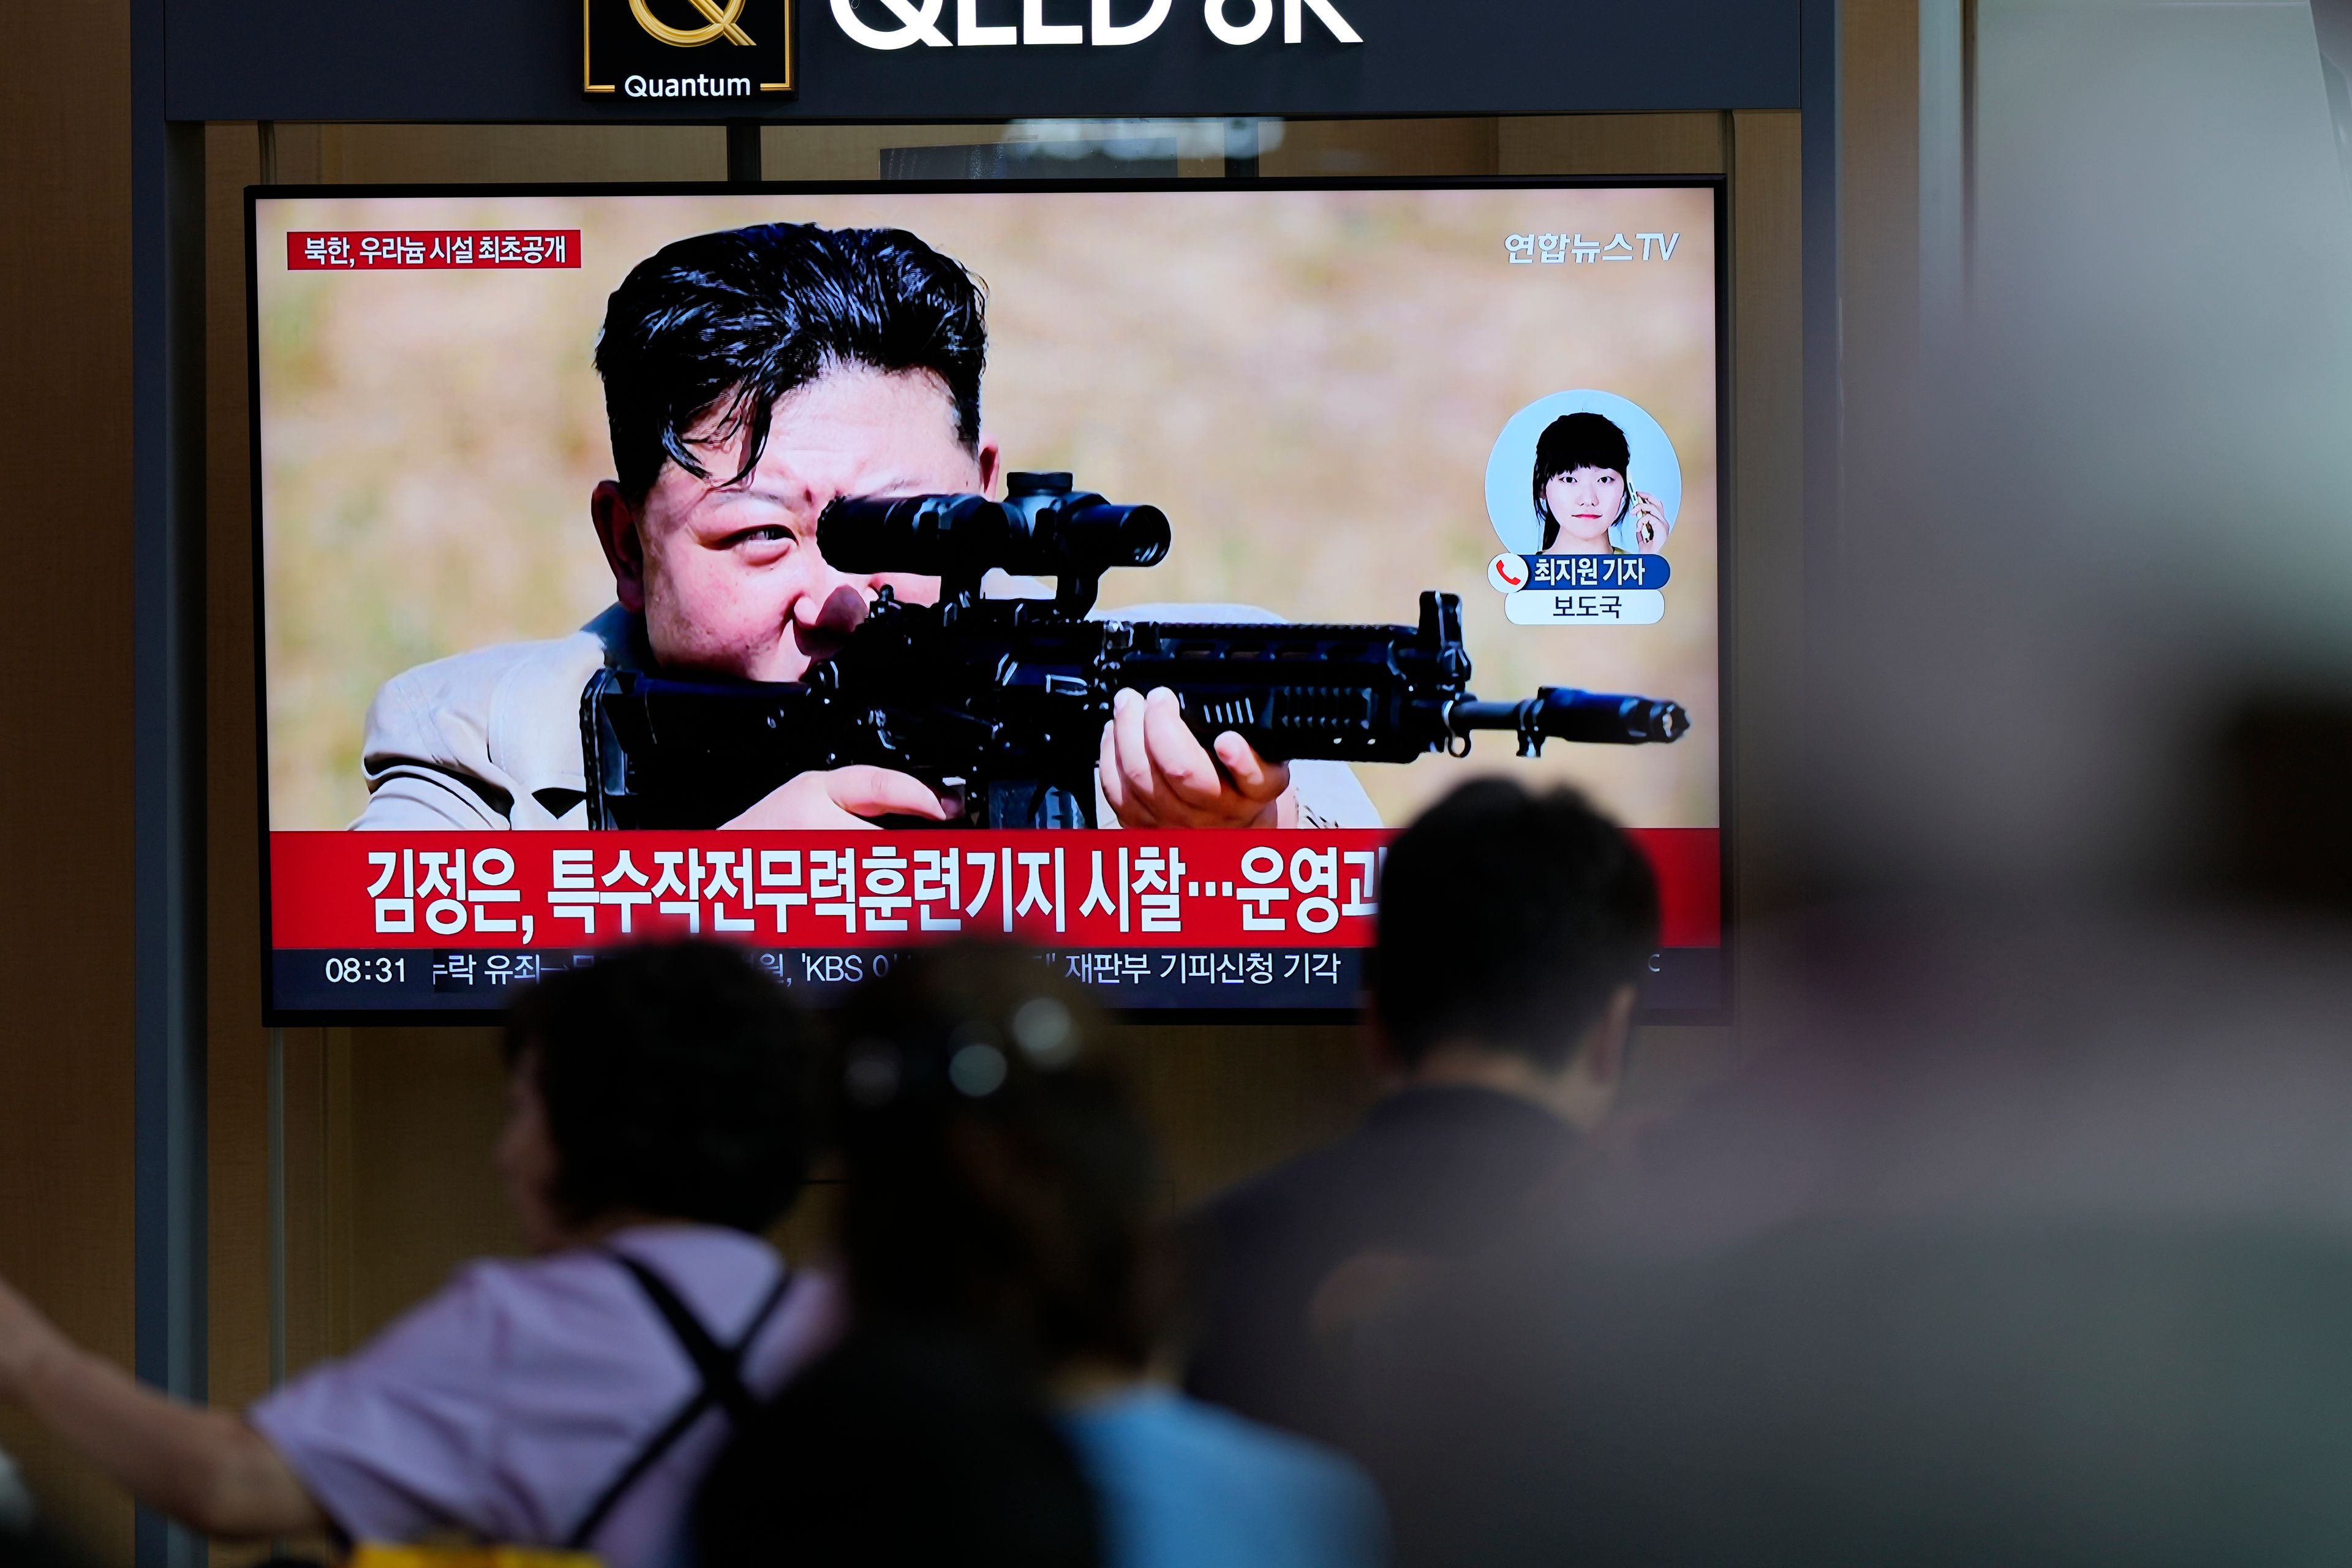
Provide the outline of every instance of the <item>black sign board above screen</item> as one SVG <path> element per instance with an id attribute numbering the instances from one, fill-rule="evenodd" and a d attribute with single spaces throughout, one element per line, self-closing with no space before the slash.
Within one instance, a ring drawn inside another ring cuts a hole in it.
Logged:
<path id="1" fill-rule="evenodd" d="M 738 108 L 790 95 L 793 89 L 793 0 L 583 0 L 583 94 L 589 99 L 662 100 L 675 107 L 688 107 L 677 100 L 724 100 Z"/>
<path id="2" fill-rule="evenodd" d="M 1326 116 L 1493 114 L 1798 107 L 1800 0 L 798 0 L 801 15 L 785 22 L 785 0 L 744 0 L 732 26 L 756 42 L 666 43 L 646 29 L 628 0 L 598 0 L 592 51 L 579 6 L 558 0 L 436 0 L 321 7 L 304 0 L 177 0 L 165 10 L 168 114 L 178 120 L 714 121 L 749 116 L 806 121 L 969 121 L 1029 117 Z M 681 36 L 699 36 L 732 0 L 641 0 L 647 16 Z M 631 70 L 649 79 L 751 80 L 748 96 L 695 90 L 633 98 L 625 89 Z M 791 50 L 788 75 L 744 68 L 733 57 L 769 52 L 774 35 Z"/>

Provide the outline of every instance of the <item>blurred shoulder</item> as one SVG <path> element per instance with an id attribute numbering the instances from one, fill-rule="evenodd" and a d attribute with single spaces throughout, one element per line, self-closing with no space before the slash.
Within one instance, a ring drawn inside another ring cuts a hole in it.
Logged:
<path id="1" fill-rule="evenodd" d="M 429 1325 L 437 1331 L 464 1325 L 467 1331 L 486 1333 L 483 1343 L 500 1342 L 517 1327 L 525 1332 L 583 1315 L 595 1318 L 627 1314 L 635 1306 L 635 1290 L 624 1271 L 600 1250 L 578 1249 L 536 1258 L 474 1259 L 457 1268 L 441 1289 L 396 1322 L 386 1337 Z"/>
<path id="2" fill-rule="evenodd" d="M 1325 1143 L 1305 1151 L 1211 1195 L 1195 1212 L 1197 1216 L 1222 1232 L 1255 1233 L 1297 1224 L 1318 1228 L 1328 1226 L 1332 1210 L 1362 1190 L 1365 1176 L 1365 1131 L 1359 1126 Z"/>
<path id="3" fill-rule="evenodd" d="M 1349 1565 L 1384 1559 L 1385 1513 L 1370 1478 L 1354 1461 L 1332 1448 L 1167 1389 L 1138 1390 L 1078 1410 L 1066 1417 L 1075 1447 L 1110 1502 L 1115 1536 L 1122 1515 L 1159 1515 L 1164 1524 L 1220 1540 L 1234 1549 L 1220 1556 L 1239 1563 Z"/>
<path id="4" fill-rule="evenodd" d="M 1083 1447 L 1123 1451 L 1130 1456 L 1222 1476 L 1254 1491 L 1278 1490 L 1323 1500 L 1339 1507 L 1378 1506 L 1370 1480 L 1353 1460 L 1326 1446 L 1171 1390 L 1153 1389 L 1125 1395 L 1078 1410 L 1070 1419 Z"/>

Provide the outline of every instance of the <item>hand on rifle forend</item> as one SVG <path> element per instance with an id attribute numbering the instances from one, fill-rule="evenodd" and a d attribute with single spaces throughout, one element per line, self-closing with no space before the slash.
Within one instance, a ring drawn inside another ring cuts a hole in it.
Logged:
<path id="1" fill-rule="evenodd" d="M 1263 760 L 1239 735 L 1229 731 L 1215 738 L 1213 754 L 1192 734 L 1173 692 L 1161 687 L 1146 697 L 1126 689 L 1115 694 L 1112 718 L 1104 727 L 1098 769 L 1103 793 L 1120 825 L 1129 827 L 1286 827 L 1297 825 L 1297 812 L 1287 764 Z"/>

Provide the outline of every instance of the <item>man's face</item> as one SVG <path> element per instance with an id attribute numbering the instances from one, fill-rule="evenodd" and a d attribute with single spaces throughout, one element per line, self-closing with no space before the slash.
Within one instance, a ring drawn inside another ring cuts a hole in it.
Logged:
<path id="1" fill-rule="evenodd" d="M 817 551 L 817 524 L 825 505 L 838 496 L 894 496 L 993 490 L 998 457 L 992 442 L 970 451 L 958 440 L 953 402 L 942 382 L 928 372 L 886 373 L 854 364 L 836 367 L 776 402 L 761 460 L 741 486 L 721 488 L 667 463 L 640 507 L 631 507 L 611 481 L 600 486 L 591 505 L 623 606 L 642 614 L 653 651 L 664 669 L 769 681 L 796 680 L 839 648 L 886 583 L 903 600 L 929 605 L 939 597 L 938 579 L 891 574 L 852 575 L 833 570 Z M 740 466 L 740 452 L 695 443 L 702 465 L 722 479 Z"/>

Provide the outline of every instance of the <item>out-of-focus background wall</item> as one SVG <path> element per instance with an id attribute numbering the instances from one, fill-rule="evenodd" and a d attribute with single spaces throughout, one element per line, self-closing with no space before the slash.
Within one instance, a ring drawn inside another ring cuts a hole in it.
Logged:
<path id="1" fill-rule="evenodd" d="M 2063 5 L 1988 0 L 1969 7 L 1973 110 L 1922 121 L 1921 265 L 1904 276 L 1920 302 L 1916 328 L 1847 321 L 1847 492 L 1825 599 L 1808 607 L 1822 633 L 1817 714 L 1834 715 L 1811 766 L 1813 867 L 1826 885 L 2142 889 L 2190 877 L 2213 841 L 2203 760 L 2233 708 L 2253 693 L 2352 690 L 2352 220 L 2310 8 L 2304 4 Z M 1876 221 L 1849 184 L 1847 219 L 1866 245 Z M 1881 273 L 1856 289 L 1884 300 L 1891 286 Z"/>
<path id="2" fill-rule="evenodd" d="M 1580 783 L 1627 822 L 1664 827 L 1718 825 L 1716 202 L 1705 188 L 1641 190 L 1339 192 L 304 200 L 269 203 L 260 216 L 259 330 L 272 820 L 278 829 L 341 827 L 362 810 L 361 721 L 376 686 L 410 665 L 496 642 L 564 635 L 610 604 L 611 584 L 587 521 L 587 493 L 613 467 L 592 353 L 608 295 L 634 265 L 680 237 L 762 221 L 908 228 L 972 270 L 989 289 L 992 332 L 983 421 L 1015 468 L 1064 468 L 1114 499 L 1153 500 L 1171 515 L 1176 543 L 1165 565 L 1107 578 L 1103 604 L 1254 602 L 1295 620 L 1412 622 L 1422 589 L 1459 593 L 1482 695 L 1528 694 L 1540 683 L 1670 695 L 1694 713 L 1695 731 L 1675 748 L 1556 748 L 1530 769 L 1493 741 L 1476 757 L 1359 770 L 1388 821 L 1401 822 L 1469 770 L 1499 767 Z M 1545 395 L 1578 386 L 1612 390 L 1645 407 L 1670 435 L 1683 472 L 1665 620 L 1650 626 L 1516 627 L 1485 576 L 1499 542 L 1483 500 L 1488 452 L 1510 415 Z M 579 268 L 525 271 L 287 270 L 286 231 L 401 229 L 580 230 Z M 1629 237 L 1628 260 L 1511 264 L 1507 235 L 1674 237 L 1672 256 Z"/>
<path id="3" fill-rule="evenodd" d="M 17 755 L 0 773 L 0 989 L 11 999 L 0 1056 L 0 1274 L 29 1292 L 85 1345 L 126 1362 L 133 1351 L 132 1007 L 131 1003 L 132 711 L 131 88 L 127 6 L 100 4 L 12 16 L 0 61 L 0 195 L 10 216 L 0 244 L 0 331 L 9 372 L 0 382 L 0 459 L 15 478 L 16 602 L 0 625 L 0 729 Z M 62 1460 L 19 1412 L 0 1409 L 0 1447 L 18 1453 L 48 1507 L 117 1561 L 130 1555 L 130 1510 L 95 1474 Z"/>

